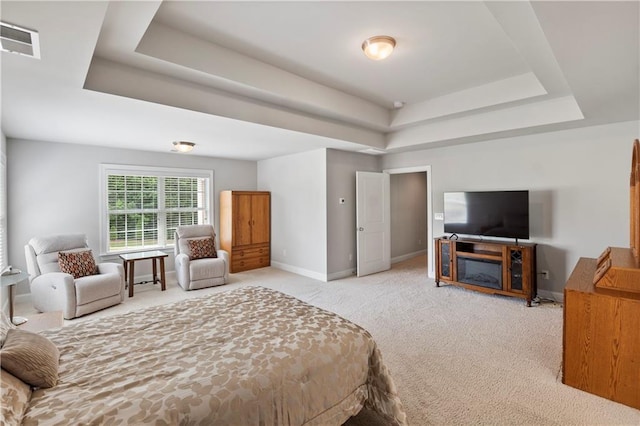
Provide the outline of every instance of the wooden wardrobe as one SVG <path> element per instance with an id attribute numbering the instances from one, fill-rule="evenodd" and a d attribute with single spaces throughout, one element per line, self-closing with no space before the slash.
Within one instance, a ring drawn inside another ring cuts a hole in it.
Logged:
<path id="1" fill-rule="evenodd" d="M 270 266 L 270 193 L 263 191 L 222 191 L 220 195 L 220 246 L 230 254 L 230 272 L 234 273 L 262 267 Z"/>

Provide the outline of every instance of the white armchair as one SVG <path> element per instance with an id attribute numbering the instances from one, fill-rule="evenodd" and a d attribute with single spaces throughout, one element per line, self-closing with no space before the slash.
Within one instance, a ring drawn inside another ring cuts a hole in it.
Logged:
<path id="1" fill-rule="evenodd" d="M 189 246 L 189 241 L 213 238 L 213 243 L 215 246 L 215 232 L 212 225 L 185 225 L 177 227 L 175 235 L 175 267 L 178 284 L 185 290 L 191 290 L 220 285 L 227 283 L 229 278 L 229 254 L 223 250 L 216 250 L 218 256 L 214 258 L 209 257 L 205 258 L 194 259 Z"/>
<path id="2" fill-rule="evenodd" d="M 71 274 L 61 272 L 58 260 L 58 252 L 77 251 L 89 248 L 85 234 L 70 234 L 32 238 L 25 247 L 25 252 L 27 267 L 30 277 L 31 298 L 35 309 L 41 312 L 62 311 L 65 319 L 70 319 L 84 315 L 121 303 L 124 299 L 125 282 L 123 266 L 115 263 L 97 263 L 96 274 L 75 278 Z"/>

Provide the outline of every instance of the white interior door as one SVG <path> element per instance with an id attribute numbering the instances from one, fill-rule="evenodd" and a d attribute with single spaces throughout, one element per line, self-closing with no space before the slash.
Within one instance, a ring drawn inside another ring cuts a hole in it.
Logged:
<path id="1" fill-rule="evenodd" d="M 357 229 L 357 276 L 363 276 L 390 269 L 391 264 L 390 259 L 390 175 L 386 173 L 356 172 L 356 211 L 357 219 L 356 223 Z"/>

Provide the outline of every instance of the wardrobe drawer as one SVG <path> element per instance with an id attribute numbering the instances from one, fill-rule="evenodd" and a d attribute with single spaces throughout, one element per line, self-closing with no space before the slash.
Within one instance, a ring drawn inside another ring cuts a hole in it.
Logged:
<path id="1" fill-rule="evenodd" d="M 234 260 L 239 259 L 243 259 L 259 257 L 270 257 L 270 251 L 268 246 L 264 246 L 262 247 L 254 247 L 243 249 L 233 249 L 232 254 L 232 259 Z"/>
<path id="2" fill-rule="evenodd" d="M 270 266 L 270 257 L 267 255 L 263 255 L 263 256 L 244 258 L 233 257 L 231 261 L 231 272 L 234 273 L 254 269 L 263 267 Z"/>

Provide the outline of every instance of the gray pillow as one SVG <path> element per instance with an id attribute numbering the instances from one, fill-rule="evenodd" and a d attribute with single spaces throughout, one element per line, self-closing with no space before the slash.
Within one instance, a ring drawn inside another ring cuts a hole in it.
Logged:
<path id="1" fill-rule="evenodd" d="M 10 329 L 7 334 L 6 340 L 0 352 L 0 361 L 1 367 L 25 382 L 35 387 L 48 388 L 56 385 L 58 378 L 59 352 L 56 346 L 47 338 L 39 334 L 19 329 Z"/>

